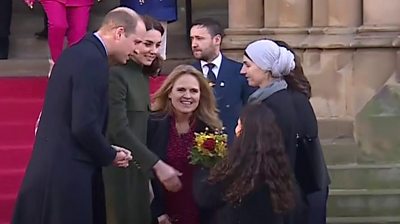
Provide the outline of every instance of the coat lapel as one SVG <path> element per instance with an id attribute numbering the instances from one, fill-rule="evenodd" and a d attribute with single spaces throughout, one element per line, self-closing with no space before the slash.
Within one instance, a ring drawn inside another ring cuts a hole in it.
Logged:
<path id="1" fill-rule="evenodd" d="M 199 60 L 196 60 L 196 62 L 192 64 L 195 68 L 201 72 L 203 72 L 202 67 L 201 69 L 201 64 Z"/>
<path id="2" fill-rule="evenodd" d="M 218 73 L 217 78 L 216 86 L 214 86 L 215 94 L 217 98 L 217 100 L 221 98 L 221 97 L 225 95 L 224 92 L 226 91 L 224 91 L 230 83 L 230 70 L 229 63 L 223 55 L 220 68 Z"/>

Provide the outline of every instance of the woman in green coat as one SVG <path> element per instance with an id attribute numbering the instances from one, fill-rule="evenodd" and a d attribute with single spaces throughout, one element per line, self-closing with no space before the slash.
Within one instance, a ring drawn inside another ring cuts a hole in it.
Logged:
<path id="1" fill-rule="evenodd" d="M 152 174 L 152 168 L 160 159 L 146 147 L 147 123 L 150 108 L 149 83 L 148 75 L 143 73 L 157 63 L 158 57 L 158 52 L 164 30 L 159 22 L 149 17 L 142 17 L 147 30 L 142 43 L 126 65 L 113 67 L 110 72 L 109 91 L 109 115 L 108 134 L 110 142 L 114 145 L 126 147 L 132 151 L 133 161 L 127 169 L 121 169 L 108 167 L 103 170 L 107 211 L 107 224 L 147 224 L 151 223 L 150 204 L 149 181 Z"/>

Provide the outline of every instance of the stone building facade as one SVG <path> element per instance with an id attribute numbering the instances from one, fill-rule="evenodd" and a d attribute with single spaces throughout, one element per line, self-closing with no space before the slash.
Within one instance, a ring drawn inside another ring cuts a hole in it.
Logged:
<path id="1" fill-rule="evenodd" d="M 343 119 L 354 121 L 354 135 L 357 141 L 362 147 L 367 160 L 375 161 L 400 160 L 400 153 L 397 149 L 400 145 L 397 135 L 400 125 L 399 71 L 400 21 L 400 1 L 395 0 L 247 0 L 229 0 L 229 27 L 226 31 L 227 36 L 224 40 L 224 47 L 226 54 L 238 59 L 242 57 L 244 47 L 251 41 L 262 38 L 282 39 L 292 45 L 301 58 L 305 73 L 312 85 L 313 96 L 311 100 L 318 117 L 330 119 Z"/>

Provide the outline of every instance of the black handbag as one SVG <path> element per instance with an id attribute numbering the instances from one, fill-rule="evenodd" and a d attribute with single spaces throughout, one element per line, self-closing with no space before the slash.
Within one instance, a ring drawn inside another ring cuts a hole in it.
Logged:
<path id="1" fill-rule="evenodd" d="M 296 150 L 295 172 L 296 178 L 300 186 L 305 194 L 307 194 L 322 190 L 326 184 L 326 177 L 325 173 L 327 172 L 320 142 L 318 137 L 313 137 L 301 136 L 297 133 L 296 144 Z"/>

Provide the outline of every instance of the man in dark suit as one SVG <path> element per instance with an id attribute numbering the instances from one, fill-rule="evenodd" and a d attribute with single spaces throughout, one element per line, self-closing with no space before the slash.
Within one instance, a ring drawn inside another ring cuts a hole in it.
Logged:
<path id="1" fill-rule="evenodd" d="M 230 142 L 232 141 L 234 134 L 234 129 L 237 123 L 241 109 L 247 102 L 248 97 L 254 90 L 253 88 L 248 86 L 246 79 L 240 73 L 242 64 L 226 57 L 221 52 L 221 45 L 224 34 L 221 25 L 217 21 L 207 18 L 197 20 L 193 23 L 190 31 L 191 45 L 193 55 L 198 61 L 193 65 L 198 69 L 203 72 L 204 76 L 209 80 L 211 86 L 213 86 L 217 101 L 220 117 L 226 130 Z"/>
<path id="2" fill-rule="evenodd" d="M 31 160 L 27 169 L 18 197 L 12 221 L 13 224 L 92 224 L 100 224 L 105 223 L 105 206 L 101 167 L 111 165 L 122 167 L 127 167 L 129 162 L 132 158 L 129 151 L 123 148 L 110 145 L 104 135 L 108 111 L 108 76 L 109 62 L 116 63 L 125 63 L 140 41 L 140 37 L 145 31 L 144 23 L 134 11 L 126 8 L 117 8 L 107 14 L 101 27 L 97 33 L 88 35 L 79 43 L 65 50 L 53 68 L 51 77 L 49 81 L 41 118 L 38 129 Z"/>
<path id="3" fill-rule="evenodd" d="M 0 59 L 6 59 L 8 58 L 9 48 L 9 43 L 10 27 L 11 23 L 12 7 L 12 0 L 1 0 L 0 3 Z"/>

